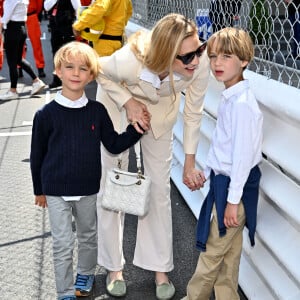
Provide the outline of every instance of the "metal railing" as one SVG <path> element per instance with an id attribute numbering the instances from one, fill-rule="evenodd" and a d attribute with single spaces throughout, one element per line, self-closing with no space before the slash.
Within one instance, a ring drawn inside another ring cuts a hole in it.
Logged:
<path id="1" fill-rule="evenodd" d="M 132 0 L 134 11 L 132 20 L 138 24 L 149 29 L 162 17 L 167 14 L 173 12 L 178 12 L 196 21 L 199 26 L 199 33 L 202 35 L 204 30 L 211 32 L 208 24 L 199 24 L 205 15 L 209 14 L 212 27 L 236 26 L 248 30 L 251 35 L 255 45 L 255 58 L 249 66 L 249 69 L 262 75 L 295 87 L 300 89 L 300 55 L 298 47 L 298 56 L 292 56 L 292 49 L 296 44 L 293 33 L 293 25 L 288 16 L 287 6 L 284 1 L 280 0 L 231 0 L 223 1 L 229 4 L 225 8 L 219 7 L 218 11 L 212 12 L 212 0 Z M 295 22 L 300 22 L 299 15 Z"/>

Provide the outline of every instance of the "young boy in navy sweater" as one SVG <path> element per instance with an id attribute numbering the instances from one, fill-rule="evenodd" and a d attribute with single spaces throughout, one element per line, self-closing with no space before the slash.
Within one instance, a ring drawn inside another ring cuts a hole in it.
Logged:
<path id="1" fill-rule="evenodd" d="M 248 80 L 243 79 L 243 72 L 254 55 L 254 48 L 249 34 L 241 29 L 227 27 L 213 34 L 209 39 L 207 45 L 207 53 L 209 57 L 211 70 L 217 80 L 224 83 L 225 89 L 222 93 L 218 111 L 216 126 L 208 153 L 204 177 L 210 179 L 210 187 L 201 209 L 198 221 L 197 232 L 197 248 L 201 251 L 196 269 L 188 284 L 186 300 L 208 300 L 214 288 L 216 300 L 239 300 L 238 287 L 238 278 L 244 227 L 248 227 L 251 245 L 254 246 L 259 186 L 261 174 L 258 165 L 262 158 L 262 132 L 263 116 L 260 110 L 255 96 L 250 89 Z"/>
<path id="2" fill-rule="evenodd" d="M 84 92 L 85 86 L 97 76 L 100 68 L 97 53 L 87 44 L 76 42 L 72 42 L 65 45 L 56 52 L 54 59 L 55 70 L 62 82 L 62 91 L 57 93 L 54 100 L 36 112 L 33 123 L 30 161 L 35 199 L 35 204 L 44 208 L 48 206 L 53 245 L 54 269 L 58 299 L 76 299 L 76 296 L 86 296 L 90 294 L 95 278 L 94 274 L 97 262 L 97 235 L 96 200 L 100 185 L 101 167 L 100 142 L 110 153 L 119 154 L 134 144 L 141 138 L 142 134 L 138 133 L 132 125 L 128 125 L 126 132 L 119 134 L 115 131 L 111 120 L 104 106 L 99 102 L 93 101 L 87 98 Z M 72 215 L 75 219 L 78 244 L 78 256 L 77 275 L 75 285 L 73 279 L 73 254 L 75 237 L 72 231 Z"/>

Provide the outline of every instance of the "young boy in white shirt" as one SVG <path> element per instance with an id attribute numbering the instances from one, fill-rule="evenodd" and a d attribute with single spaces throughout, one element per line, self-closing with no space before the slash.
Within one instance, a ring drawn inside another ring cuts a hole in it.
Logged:
<path id="1" fill-rule="evenodd" d="M 248 228 L 251 245 L 254 246 L 254 237 L 256 226 L 257 207 L 260 177 L 261 173 L 258 166 L 262 158 L 262 131 L 263 117 L 256 100 L 255 96 L 249 88 L 249 82 L 243 78 L 243 72 L 254 56 L 254 48 L 249 34 L 241 29 L 227 27 L 212 35 L 207 44 L 207 51 L 210 61 L 210 66 L 213 74 L 217 80 L 224 83 L 225 89 L 222 93 L 217 116 L 217 122 L 208 154 L 204 176 L 210 179 L 210 189 L 201 208 L 197 228 L 197 248 L 201 251 L 196 269 L 188 284 L 186 300 L 208 300 L 214 288 L 216 300 L 238 300 L 238 276 L 242 245 L 243 231 L 245 224 Z"/>

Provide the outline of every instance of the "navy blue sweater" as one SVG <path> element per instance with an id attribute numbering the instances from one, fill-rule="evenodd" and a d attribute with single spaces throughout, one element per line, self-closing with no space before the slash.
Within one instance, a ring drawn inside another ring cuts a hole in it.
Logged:
<path id="1" fill-rule="evenodd" d="M 131 125 L 128 125 L 126 132 L 119 134 L 115 131 L 111 120 L 105 107 L 100 103 L 95 101 L 89 100 L 86 106 L 79 108 L 71 108 L 65 107 L 53 101 L 46 105 L 40 110 L 36 112 L 33 123 L 31 147 L 30 162 L 34 192 L 35 195 L 69 196 L 79 196 L 95 194 L 99 191 L 101 174 L 101 164 L 100 141 L 108 151 L 114 154 L 119 154 L 137 142 L 141 136 Z"/>

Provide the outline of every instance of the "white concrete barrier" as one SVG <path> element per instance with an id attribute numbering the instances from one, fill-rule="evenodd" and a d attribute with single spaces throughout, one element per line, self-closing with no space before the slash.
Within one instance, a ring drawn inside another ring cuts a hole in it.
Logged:
<path id="1" fill-rule="evenodd" d="M 253 249 L 249 244 L 246 228 L 244 234 L 244 240 L 240 271 L 239 283 L 243 291 L 249 299 L 265 300 L 270 299 L 295 300 L 300 298 L 300 232 L 300 147 L 296 145 L 300 140 L 300 94 L 299 90 L 266 78 L 247 70 L 244 76 L 250 80 L 250 84 L 258 100 L 264 116 L 264 133 L 263 152 L 265 157 L 261 163 L 262 177 L 260 187 L 260 193 L 256 245 Z M 192 193 L 182 184 L 182 175 L 184 155 L 182 145 L 182 111 L 184 99 L 183 95 L 180 115 L 174 129 L 174 155 L 172 171 L 172 179 L 197 218 L 203 201 L 208 189 L 208 182 L 202 190 Z M 217 115 L 217 108 L 223 86 L 211 78 L 209 87 L 205 100 L 205 110 L 201 127 L 201 138 L 197 153 L 197 163 L 200 168 L 206 158 L 211 136 L 214 129 Z"/>

